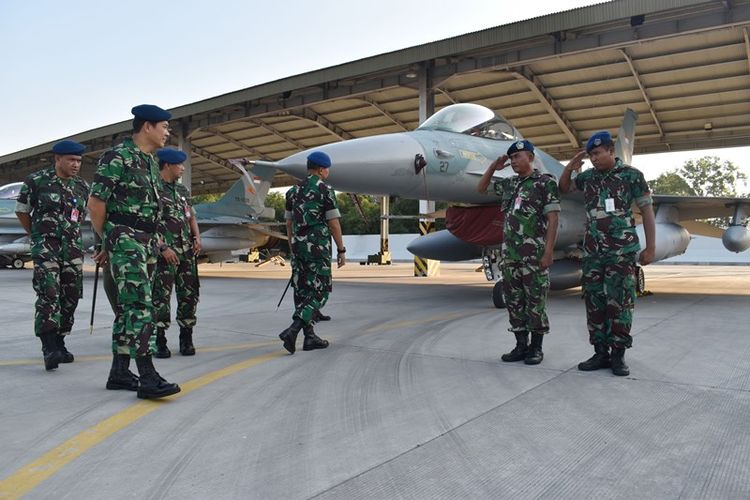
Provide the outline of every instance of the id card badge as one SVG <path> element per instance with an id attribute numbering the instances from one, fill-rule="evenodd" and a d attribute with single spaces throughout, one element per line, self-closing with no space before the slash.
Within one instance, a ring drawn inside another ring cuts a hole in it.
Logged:
<path id="1" fill-rule="evenodd" d="M 605 211 L 608 212 L 614 212 L 615 210 L 615 202 L 613 198 L 609 198 L 605 199 Z"/>
<path id="2" fill-rule="evenodd" d="M 515 211 L 521 208 L 522 200 L 521 196 L 517 196 L 515 199 L 514 206 L 514 211 Z"/>
<path id="3" fill-rule="evenodd" d="M 73 208 L 71 211 L 70 218 L 71 222 L 78 222 L 80 213 L 78 209 L 77 208 Z"/>
<path id="4" fill-rule="evenodd" d="M 192 215 L 191 208 L 187 202 L 186 201 L 184 197 L 182 197 L 183 206 L 184 208 L 184 212 L 186 219 L 190 219 Z"/>

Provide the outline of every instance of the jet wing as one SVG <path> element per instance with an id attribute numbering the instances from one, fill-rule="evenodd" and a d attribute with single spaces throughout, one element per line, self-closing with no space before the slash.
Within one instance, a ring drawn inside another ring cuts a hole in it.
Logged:
<path id="1" fill-rule="evenodd" d="M 199 217 L 198 222 L 199 226 L 208 226 L 206 227 L 225 225 L 251 225 L 257 222 L 244 217 L 228 216 L 214 216 L 212 217 Z"/>
<path id="2" fill-rule="evenodd" d="M 285 240 L 288 239 L 287 235 L 280 232 L 269 229 L 268 226 L 261 224 L 254 224 L 249 226 L 254 230 L 262 234 Z"/>
<path id="3" fill-rule="evenodd" d="M 669 205 L 673 206 L 679 211 L 679 221 L 688 221 L 698 219 L 704 219 L 718 217 L 730 217 L 734 215 L 737 206 L 742 204 L 746 205 L 750 205 L 750 199 L 746 198 L 718 197 L 701 197 L 685 196 L 663 195 L 652 195 L 653 201 L 655 206 L 662 205 Z"/>
<path id="4" fill-rule="evenodd" d="M 287 238 L 286 234 L 270 229 L 269 226 L 281 226 L 285 224 L 276 222 L 270 223 L 260 223 L 246 218 L 230 216 L 214 216 L 216 217 L 202 218 L 198 219 L 199 228 L 203 231 L 214 227 L 239 226 L 244 227 L 265 235 L 286 240 Z"/>
<path id="5" fill-rule="evenodd" d="M 19 226 L 8 226 L 0 228 L 0 234 L 5 235 L 7 234 L 12 235 L 26 236 L 26 231 L 21 227 L 19 222 Z"/>

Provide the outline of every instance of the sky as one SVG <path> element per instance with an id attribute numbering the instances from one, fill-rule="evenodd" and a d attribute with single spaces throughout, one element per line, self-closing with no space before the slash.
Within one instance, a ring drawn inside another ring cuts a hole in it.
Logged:
<path id="1" fill-rule="evenodd" d="M 130 119 L 130 109 L 134 104 L 153 103 L 165 108 L 176 107 L 267 82 L 387 52 L 568 9 L 600 3 L 580 0 L 529 1 L 487 0 L 384 0 L 312 1 L 298 0 L 271 1 L 190 0 L 174 1 L 134 0 L 119 2 L 86 0 L 1 0 L 0 9 L 0 156 L 98 127 Z M 636 156 L 633 162 L 650 180 L 666 170 L 681 166 L 685 160 L 711 154 L 733 162 L 750 176 L 750 147 L 696 152 Z"/>

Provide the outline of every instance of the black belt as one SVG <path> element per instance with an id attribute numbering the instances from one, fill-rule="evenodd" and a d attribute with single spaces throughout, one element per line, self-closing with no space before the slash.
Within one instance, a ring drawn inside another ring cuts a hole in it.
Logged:
<path id="1" fill-rule="evenodd" d="M 149 222 L 141 219 L 134 215 L 119 213 L 110 213 L 107 218 L 111 223 L 127 226 L 137 230 L 143 231 L 149 233 L 156 233 L 157 224 L 154 222 Z"/>

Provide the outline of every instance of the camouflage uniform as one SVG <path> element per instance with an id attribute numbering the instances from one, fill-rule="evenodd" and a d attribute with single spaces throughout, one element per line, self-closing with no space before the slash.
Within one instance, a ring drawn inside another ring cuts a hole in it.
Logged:
<path id="1" fill-rule="evenodd" d="M 153 292 L 153 301 L 157 328 L 165 330 L 169 328 L 171 315 L 170 306 L 170 299 L 173 285 L 175 285 L 177 298 L 177 321 L 180 327 L 193 327 L 196 323 L 196 310 L 199 297 L 199 285 L 196 261 L 194 257 L 192 236 L 188 220 L 194 216 L 190 194 L 183 184 L 176 182 L 169 183 L 162 180 L 162 187 L 160 194 L 163 212 L 158 231 L 163 240 L 176 254 L 179 260 L 179 264 L 170 264 L 160 255 L 157 261 Z"/>
<path id="2" fill-rule="evenodd" d="M 47 334 L 66 335 L 72 330 L 75 310 L 82 295 L 82 275 L 83 253 L 80 225 L 85 213 L 85 206 L 89 192 L 89 185 L 79 177 L 64 179 L 57 176 L 54 167 L 50 167 L 27 176 L 17 200 L 16 211 L 30 214 L 32 224 L 31 237 L 31 253 L 34 265 L 33 287 L 37 295 L 34 327 L 36 336 L 40 337 Z"/>
<path id="3" fill-rule="evenodd" d="M 295 298 L 295 312 L 293 317 L 300 320 L 306 325 L 310 323 L 315 312 L 321 309 L 326 302 L 332 287 L 331 258 L 331 236 L 327 221 L 340 217 L 334 190 L 315 175 L 309 175 L 306 180 L 288 190 L 286 194 L 285 218 L 292 221 L 292 282 Z"/>
<path id="4" fill-rule="evenodd" d="M 152 282 L 153 264 L 156 260 L 155 249 L 155 228 L 160 215 L 158 194 L 161 184 L 158 165 L 153 155 L 142 152 L 130 138 L 106 152 L 100 158 L 91 191 L 92 195 L 106 203 L 107 220 L 104 226 L 104 247 L 108 253 L 110 269 L 117 288 L 117 311 L 113 328 L 113 354 L 128 354 L 132 357 L 149 355 L 149 345 L 154 329 L 152 309 Z M 114 222 L 112 218 L 128 218 L 128 222 Z"/>
<path id="5" fill-rule="evenodd" d="M 553 176 L 534 170 L 528 177 L 515 176 L 494 181 L 494 192 L 502 198 L 502 206 L 505 216 L 503 236 L 502 257 L 503 292 L 510 323 L 509 331 L 516 333 L 528 332 L 545 335 L 550 330 L 546 310 L 546 300 L 549 287 L 549 269 L 541 269 L 539 263 L 544 254 L 547 225 L 546 213 L 560 211 L 560 203 L 557 183 Z"/>
<path id="6" fill-rule="evenodd" d="M 591 343 L 624 348 L 632 347 L 632 338 L 630 332 L 636 289 L 635 283 L 636 259 L 640 247 L 631 208 L 634 201 L 640 208 L 652 203 L 649 188 L 642 173 L 638 170 L 625 164 L 618 157 L 614 167 L 605 173 L 592 168 L 581 173 L 574 179 L 576 188 L 584 193 L 587 221 L 584 243 L 583 276 L 583 288 L 586 305 L 587 323 Z"/>

